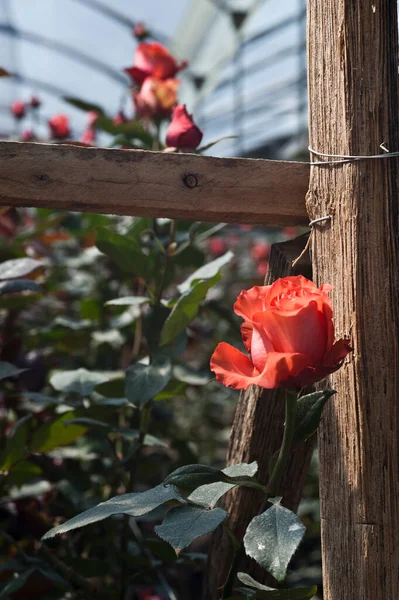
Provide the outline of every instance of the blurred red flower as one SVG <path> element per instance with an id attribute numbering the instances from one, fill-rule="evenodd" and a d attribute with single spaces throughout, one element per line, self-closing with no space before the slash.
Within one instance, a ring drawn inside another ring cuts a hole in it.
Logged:
<path id="1" fill-rule="evenodd" d="M 69 121 L 69 116 L 62 114 L 58 114 L 50 118 L 48 122 L 49 127 L 51 132 L 51 136 L 56 139 L 64 139 L 70 136 Z"/>
<path id="2" fill-rule="evenodd" d="M 96 141 L 96 132 L 92 127 L 88 127 L 83 133 L 80 140 L 82 143 L 91 145 L 92 144 Z"/>
<path id="3" fill-rule="evenodd" d="M 21 101 L 17 100 L 15 100 L 11 105 L 10 109 L 13 116 L 17 119 L 21 119 L 25 116 L 26 110 L 25 103 Z"/>
<path id="4" fill-rule="evenodd" d="M 187 62 L 178 63 L 176 60 L 163 45 L 158 42 L 144 42 L 139 44 L 136 50 L 133 67 L 124 69 L 135 82 L 140 85 L 149 77 L 162 80 L 167 79 L 174 78 L 177 72 L 186 66 Z"/>
<path id="5" fill-rule="evenodd" d="M 268 272 L 269 264 L 267 260 L 263 259 L 261 259 L 258 263 L 256 269 L 258 275 L 262 278 L 264 278 L 267 272 Z"/>
<path id="6" fill-rule="evenodd" d="M 180 105 L 174 108 L 173 113 L 172 120 L 166 132 L 166 143 L 168 147 L 172 147 L 190 149 L 196 148 L 200 143 L 203 136 L 202 132 L 194 122 L 192 116 L 186 111 L 186 105 Z"/>
<path id="7" fill-rule="evenodd" d="M 257 242 L 252 246 L 250 251 L 251 257 L 255 260 L 259 260 L 267 258 L 270 254 L 271 245 L 266 242 Z"/>
<path id="8" fill-rule="evenodd" d="M 177 89 L 180 84 L 180 80 L 172 79 L 160 80 L 153 78 L 147 78 L 144 82 L 140 91 L 133 94 L 135 109 L 137 118 L 151 118 L 155 116 L 167 117 L 171 115 L 174 107 L 177 103 Z"/>
<path id="9" fill-rule="evenodd" d="M 21 132 L 20 136 L 20 140 L 24 142 L 29 142 L 33 140 L 34 138 L 34 134 L 32 130 L 30 129 L 25 129 Z"/>
<path id="10" fill-rule="evenodd" d="M 225 253 L 227 249 L 227 245 L 225 241 L 220 237 L 212 237 L 208 242 L 208 249 L 213 256 L 219 256 Z"/>
<path id="11" fill-rule="evenodd" d="M 32 95 L 30 101 L 30 105 L 32 108 L 36 108 L 40 107 L 41 103 L 40 99 L 36 95 Z"/>

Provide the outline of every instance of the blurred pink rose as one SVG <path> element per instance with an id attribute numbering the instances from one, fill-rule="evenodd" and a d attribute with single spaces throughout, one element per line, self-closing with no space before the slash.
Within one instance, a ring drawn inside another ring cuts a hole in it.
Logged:
<path id="1" fill-rule="evenodd" d="M 174 107 L 177 103 L 177 89 L 180 84 L 180 80 L 172 79 L 160 80 L 152 78 L 147 78 L 144 82 L 140 91 L 134 93 L 133 97 L 136 113 L 136 117 L 141 118 L 151 118 L 155 116 L 159 116 L 166 117 L 170 116 Z"/>
<path id="2" fill-rule="evenodd" d="M 16 119 L 21 119 L 25 116 L 26 110 L 25 103 L 21 101 L 15 99 L 14 103 L 13 101 L 10 108 L 11 112 Z"/>
<path id="3" fill-rule="evenodd" d="M 50 118 L 48 122 L 49 127 L 51 131 L 51 136 L 56 139 L 64 139 L 70 136 L 69 121 L 69 116 L 62 114 L 58 114 Z"/>
<path id="4" fill-rule="evenodd" d="M 34 134 L 32 130 L 30 129 L 25 129 L 21 132 L 20 139 L 21 141 L 25 142 L 29 142 L 33 140 L 34 138 Z"/>
<path id="5" fill-rule="evenodd" d="M 176 60 L 163 45 L 158 42 L 144 42 L 139 44 L 136 50 L 133 67 L 124 69 L 135 82 L 140 85 L 149 77 L 162 80 L 173 78 L 179 70 L 183 69 L 187 64 L 187 62 L 178 63 Z"/>

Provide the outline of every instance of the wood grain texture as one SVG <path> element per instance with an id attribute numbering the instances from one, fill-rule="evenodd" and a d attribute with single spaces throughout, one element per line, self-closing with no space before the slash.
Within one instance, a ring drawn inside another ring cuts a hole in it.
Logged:
<path id="1" fill-rule="evenodd" d="M 284 393 L 279 390 L 266 390 L 254 386 L 240 395 L 232 427 L 227 458 L 227 464 L 257 461 L 259 466 L 259 479 L 266 484 L 268 480 L 268 469 L 271 458 L 280 447 L 282 439 L 284 418 Z M 286 473 L 282 482 L 281 491 L 284 506 L 296 511 L 301 497 L 304 480 L 308 470 L 315 443 L 315 436 L 305 442 L 295 444 L 292 449 Z M 272 245 L 268 273 L 264 284 L 270 284 L 278 278 L 300 273 L 311 279 L 310 257 L 307 252 L 293 270 L 292 261 L 300 255 L 307 241 L 307 234 L 290 241 Z M 246 528 L 252 518 L 257 515 L 263 500 L 263 494 L 257 491 L 239 487 L 234 489 L 225 496 L 225 507 L 229 514 L 229 524 L 239 541 L 243 538 Z M 215 533 L 212 548 L 205 599 L 210 600 L 217 600 L 220 596 L 216 589 L 225 583 L 232 558 L 231 548 L 228 540 L 220 530 Z M 246 558 L 240 568 L 262 583 L 272 583 L 266 572 L 262 569 L 250 558 Z"/>
<path id="2" fill-rule="evenodd" d="M 170 218 L 217 222 L 281 225 L 307 224 L 305 201 L 309 178 L 309 164 L 262 160 L 213 158 L 190 154 L 172 154 L 133 150 L 86 148 L 69 145 L 51 145 L 28 143 L 0 142 L 0 205 L 31 206 L 111 214 Z"/>
<path id="3" fill-rule="evenodd" d="M 323 557 L 324 565 L 324 600 L 396 600 L 399 596 L 399 477 L 398 437 L 399 433 L 399 377 L 398 184 L 398 159 L 385 159 L 338 166 L 312 168 L 307 204 L 310 218 L 332 215 L 331 223 L 316 227 L 312 252 L 314 272 L 317 282 L 330 282 L 334 287 L 332 296 L 337 337 L 350 337 L 354 349 L 342 369 L 331 377 L 331 384 L 338 392 L 326 410 L 319 435 Z M 379 153 L 382 141 L 392 152 L 399 149 L 398 61 L 397 4 L 395 0 L 308 0 L 308 52 L 310 120 L 310 145 L 323 153 L 362 155 Z"/>

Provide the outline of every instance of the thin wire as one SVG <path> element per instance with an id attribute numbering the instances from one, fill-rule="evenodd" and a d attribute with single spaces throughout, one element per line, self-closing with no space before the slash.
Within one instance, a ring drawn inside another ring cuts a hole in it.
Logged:
<path id="1" fill-rule="evenodd" d="M 311 166 L 328 165 L 333 165 L 349 163 L 358 161 L 363 160 L 375 159 L 388 158 L 399 157 L 399 152 L 387 152 L 379 154 L 373 155 L 339 155 L 323 153 L 317 151 L 313 149 L 309 146 L 308 149 L 310 153 L 320 157 L 331 158 L 340 160 L 327 161 L 313 162 L 310 163 Z"/>

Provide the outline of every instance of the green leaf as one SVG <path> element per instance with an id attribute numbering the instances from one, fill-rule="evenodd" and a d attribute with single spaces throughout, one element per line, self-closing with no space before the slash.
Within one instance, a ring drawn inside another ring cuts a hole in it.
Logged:
<path id="1" fill-rule="evenodd" d="M 192 492 L 188 498 L 192 502 L 202 506 L 211 508 L 215 507 L 218 501 L 225 493 L 234 488 L 236 484 L 217 482 L 199 486 Z M 230 477 L 235 477 L 239 478 L 243 476 L 252 477 L 255 475 L 258 469 L 258 465 L 256 461 L 249 464 L 245 463 L 241 463 L 227 467 L 222 472 Z"/>
<path id="2" fill-rule="evenodd" d="M 125 378 L 117 377 L 115 378 L 96 385 L 95 390 L 97 393 L 108 398 L 123 398 L 125 394 Z"/>
<path id="3" fill-rule="evenodd" d="M 126 297 L 116 298 L 105 303 L 105 306 L 139 306 L 146 303 L 150 303 L 150 298 L 146 297 L 134 296 L 128 296 Z"/>
<path id="4" fill-rule="evenodd" d="M 78 418 L 73 418 L 65 422 L 66 425 L 75 424 L 83 425 L 83 426 L 99 428 L 110 430 L 112 429 L 112 426 L 102 421 L 86 417 L 76 417 Z"/>
<path id="5" fill-rule="evenodd" d="M 31 423 L 31 415 L 26 415 L 15 423 L 10 433 L 6 446 L 0 456 L 0 471 L 7 471 L 12 465 L 25 457 L 26 453 L 26 449 Z"/>
<path id="6" fill-rule="evenodd" d="M 89 371 L 81 367 L 80 369 L 68 371 L 60 371 L 52 375 L 49 381 L 53 388 L 64 393 L 76 393 L 82 396 L 90 396 L 98 384 L 109 381 L 112 376 L 108 373 L 103 372 Z"/>
<path id="7" fill-rule="evenodd" d="M 148 365 L 137 363 L 129 367 L 126 372 L 125 394 L 129 401 L 136 407 L 140 407 L 153 398 L 163 390 L 171 378 L 172 372 L 172 367 L 169 359 L 159 363 L 155 362 Z"/>
<path id="8" fill-rule="evenodd" d="M 27 370 L 28 369 L 21 369 L 16 367 L 12 364 L 8 362 L 2 361 L 0 361 L 0 380 L 6 379 L 11 377 L 15 377 L 21 373 Z"/>
<path id="9" fill-rule="evenodd" d="M 189 506 L 172 508 L 167 514 L 162 524 L 155 527 L 155 531 L 159 537 L 167 542 L 174 548 L 177 555 L 197 538 L 207 534 L 215 530 L 227 517 L 228 513 L 219 507 L 212 510 Z"/>
<path id="10" fill-rule="evenodd" d="M 317 586 L 286 589 L 277 589 L 271 588 L 260 583 L 255 580 L 249 575 L 245 573 L 239 572 L 236 577 L 245 585 L 253 589 L 255 599 L 256 598 L 262 598 L 268 600 L 309 600 L 317 593 Z"/>
<path id="11" fill-rule="evenodd" d="M 30 446 L 31 452 L 39 452 L 46 453 L 60 446 L 69 445 L 82 435 L 87 431 L 87 427 L 81 425 L 73 424 L 67 425 L 66 422 L 74 418 L 76 413 L 72 411 L 67 411 L 53 421 L 41 425 L 32 435 Z"/>
<path id="12" fill-rule="evenodd" d="M 35 567 L 13 577 L 13 579 L 4 587 L 0 593 L 0 600 L 9 600 L 13 594 L 22 588 L 28 581 L 32 575 L 35 571 Z"/>
<path id="13" fill-rule="evenodd" d="M 147 281 L 149 274 L 149 264 L 150 260 L 148 256 L 144 255 L 134 239 L 119 234 L 106 228 L 100 227 L 97 232 L 96 244 L 99 250 L 111 258 L 119 267 L 123 271 L 129 273 L 134 273 L 142 277 Z"/>
<path id="14" fill-rule="evenodd" d="M 37 465 L 29 461 L 25 460 L 20 460 L 20 461 L 11 466 L 7 476 L 7 483 L 16 485 L 17 486 L 21 486 L 42 474 L 42 469 Z"/>
<path id="15" fill-rule="evenodd" d="M 260 515 L 253 518 L 248 527 L 244 537 L 244 543 L 246 554 L 254 559 L 278 581 L 284 581 L 288 564 L 296 550 L 305 532 L 305 527 L 295 513 L 276 503 L 273 506 Z"/>
<path id="16" fill-rule="evenodd" d="M 112 119 L 106 116 L 100 116 L 95 122 L 94 127 L 113 135 L 122 135 L 131 140 L 140 140 L 149 148 L 151 148 L 153 144 L 153 137 L 145 131 L 141 122 L 137 120 L 127 122 L 119 125 L 115 125 L 112 120 Z"/>
<path id="17" fill-rule="evenodd" d="M 0 264 L 0 280 L 11 280 L 23 278 L 32 273 L 44 267 L 44 262 L 27 257 L 26 258 L 14 259 L 8 260 Z"/>
<path id="18" fill-rule="evenodd" d="M 222 278 L 218 271 L 212 278 L 198 282 L 180 296 L 173 308 L 171 313 L 166 320 L 161 333 L 161 344 L 164 345 L 170 344 L 176 337 L 195 317 L 198 313 L 200 304 L 205 298 L 209 289 L 217 283 Z"/>
<path id="19" fill-rule="evenodd" d="M 183 466 L 177 469 L 164 479 L 164 484 L 167 485 L 172 484 L 179 488 L 186 489 L 194 489 L 200 486 L 217 482 L 225 482 L 229 479 L 224 472 L 216 468 L 205 465 L 197 464 Z"/>
<path id="20" fill-rule="evenodd" d="M 197 281 L 202 280 L 211 279 L 215 277 L 219 272 L 221 268 L 227 264 L 233 259 L 234 255 L 230 250 L 228 252 L 211 262 L 205 265 L 196 271 L 182 283 L 178 287 L 179 292 L 183 294 L 189 290 Z"/>
<path id="21" fill-rule="evenodd" d="M 164 389 L 158 394 L 154 398 L 155 401 L 160 401 L 170 399 L 182 394 L 186 387 L 185 383 L 178 381 L 174 379 L 171 379 Z"/>
<path id="22" fill-rule="evenodd" d="M 117 496 L 90 509 L 76 516 L 64 523 L 52 529 L 44 535 L 42 539 L 48 539 L 60 534 L 97 522 L 114 515 L 121 514 L 126 514 L 133 517 L 138 517 L 148 513 L 160 506 L 168 502 L 174 501 L 185 504 L 185 500 L 180 496 L 177 490 L 174 486 L 166 486 L 162 484 L 161 485 L 141 493 L 133 493 Z"/>
<path id="23" fill-rule="evenodd" d="M 14 279 L 0 282 L 0 295 L 18 293 L 26 291 L 30 291 L 39 292 L 42 290 L 41 286 L 34 281 L 30 280 L 20 279 Z"/>
<path id="24" fill-rule="evenodd" d="M 63 97 L 63 100 L 67 103 L 83 111 L 88 112 L 92 111 L 98 113 L 99 116 L 104 114 L 103 109 L 98 105 L 84 101 L 80 99 L 72 97 Z"/>
<path id="25" fill-rule="evenodd" d="M 328 399 L 336 393 L 334 390 L 324 390 L 319 392 L 315 392 L 300 398 L 297 403 L 294 440 L 297 441 L 304 440 L 310 437 L 317 429 L 319 425 L 323 409 Z"/>

